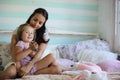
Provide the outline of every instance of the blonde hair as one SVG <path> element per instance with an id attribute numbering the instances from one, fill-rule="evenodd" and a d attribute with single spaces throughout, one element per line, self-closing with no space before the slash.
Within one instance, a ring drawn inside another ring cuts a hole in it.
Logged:
<path id="1" fill-rule="evenodd" d="M 17 32 L 17 42 L 21 40 L 22 40 L 22 34 L 24 30 L 24 29 L 26 26 L 33 27 L 29 25 L 31 24 L 26 23 L 24 24 L 22 24 L 18 27 Z M 36 33 L 34 29 L 34 37 L 33 41 L 34 41 L 36 37 Z"/>

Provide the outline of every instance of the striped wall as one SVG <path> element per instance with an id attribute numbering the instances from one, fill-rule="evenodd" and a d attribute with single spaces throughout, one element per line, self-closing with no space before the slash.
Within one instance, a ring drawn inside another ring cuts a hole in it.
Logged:
<path id="1" fill-rule="evenodd" d="M 48 29 L 50 28 L 54 28 L 62 31 L 63 30 L 70 31 L 90 33 L 96 33 L 98 32 L 97 28 L 98 16 L 98 7 L 97 0 L 0 0 L 0 29 L 5 30 L 13 30 L 19 25 L 25 22 L 33 11 L 35 9 L 39 7 L 45 8 L 48 11 L 49 15 L 49 19 L 46 25 Z M 83 39 L 84 38 L 73 36 L 56 36 L 51 35 L 51 39 L 50 43 L 61 43 L 63 44 L 72 43 L 76 41 L 83 40 Z M 10 35 L 6 37 L 1 35 L 0 36 L 0 41 L 5 41 L 9 42 L 11 37 L 10 36 Z M 85 38 L 84 39 L 88 39 L 89 37 Z"/>

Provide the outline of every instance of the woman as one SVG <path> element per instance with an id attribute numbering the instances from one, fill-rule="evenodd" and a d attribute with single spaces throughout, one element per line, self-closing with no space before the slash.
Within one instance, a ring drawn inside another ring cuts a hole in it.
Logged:
<path id="1" fill-rule="evenodd" d="M 37 74 L 57 74 L 61 73 L 62 70 L 60 69 L 56 63 L 54 56 L 52 54 L 48 55 L 45 57 L 41 59 L 40 58 L 44 51 L 46 47 L 49 40 L 48 36 L 47 38 L 46 35 L 47 33 L 45 25 L 47 20 L 48 20 L 48 14 L 46 10 L 42 8 L 39 8 L 35 10 L 28 19 L 26 23 L 30 24 L 36 31 L 36 40 L 35 40 L 38 44 L 39 45 L 37 54 L 34 57 L 31 62 L 32 63 L 39 63 L 38 65 L 42 66 L 41 67 L 41 69 L 35 72 L 35 76 Z M 0 78 L 10 78 L 8 79 L 12 78 L 15 78 L 17 73 L 16 66 L 13 64 L 11 64 L 4 72 L 0 73 L 1 74 Z M 17 34 L 16 36 L 16 32 L 15 30 L 12 36 L 11 45 L 11 53 L 13 60 L 16 60 L 16 57 L 14 56 L 15 50 L 15 46 L 17 42 L 16 40 Z M 52 59 L 52 62 L 49 61 Z M 26 74 L 26 72 L 23 73 Z M 29 49 L 28 51 L 30 52 Z"/>

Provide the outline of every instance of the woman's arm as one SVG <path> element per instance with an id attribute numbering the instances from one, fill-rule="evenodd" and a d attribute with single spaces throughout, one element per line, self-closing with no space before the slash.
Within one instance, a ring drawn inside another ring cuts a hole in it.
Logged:
<path id="1" fill-rule="evenodd" d="M 11 56 L 14 52 L 16 43 L 16 36 L 17 35 L 13 34 L 11 39 L 10 50 L 10 51 Z"/>
<path id="2" fill-rule="evenodd" d="M 38 51 L 34 57 L 31 62 L 34 63 L 36 63 L 39 59 L 40 61 L 41 56 L 45 50 L 47 45 L 47 43 L 41 43 L 38 48 Z"/>

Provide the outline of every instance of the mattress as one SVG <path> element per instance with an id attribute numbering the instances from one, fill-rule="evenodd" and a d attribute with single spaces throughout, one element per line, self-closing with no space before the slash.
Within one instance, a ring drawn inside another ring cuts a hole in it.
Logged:
<path id="1" fill-rule="evenodd" d="M 83 80 L 81 79 L 75 79 L 73 78 L 77 75 L 75 74 L 63 74 L 59 75 L 45 74 L 39 74 L 41 75 L 36 75 L 24 76 L 20 79 L 14 79 L 17 80 Z M 113 73 L 108 73 L 107 76 L 108 80 L 120 80 L 120 72 L 111 72 Z"/>

